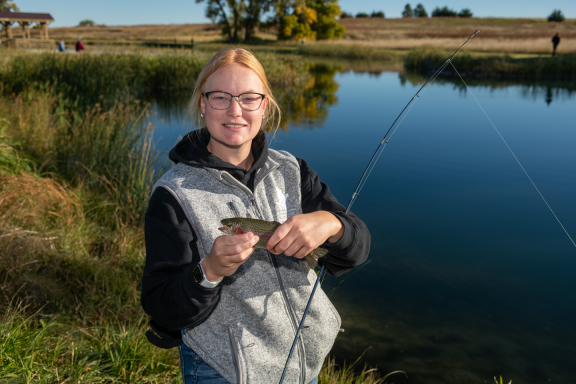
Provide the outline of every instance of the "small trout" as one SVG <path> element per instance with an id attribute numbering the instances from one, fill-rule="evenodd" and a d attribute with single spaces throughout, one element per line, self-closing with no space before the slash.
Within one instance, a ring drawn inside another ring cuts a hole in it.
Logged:
<path id="1" fill-rule="evenodd" d="M 230 235 L 236 235 L 251 232 L 259 237 L 259 241 L 254 247 L 259 248 L 266 249 L 266 244 L 275 231 L 281 224 L 277 222 L 270 222 L 262 220 L 247 218 L 229 218 L 221 220 L 222 227 L 219 228 L 220 231 Z M 311 269 L 315 269 L 318 263 L 318 259 L 322 257 L 328 253 L 328 250 L 321 248 L 316 248 L 304 257 Z"/>

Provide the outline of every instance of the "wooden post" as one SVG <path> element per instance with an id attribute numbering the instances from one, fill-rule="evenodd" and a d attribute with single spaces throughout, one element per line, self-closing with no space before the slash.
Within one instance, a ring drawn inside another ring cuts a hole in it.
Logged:
<path id="1" fill-rule="evenodd" d="M 47 39 L 49 38 L 48 31 L 48 24 L 45 22 L 40 22 L 42 34 L 41 32 L 41 38 L 43 39 Z"/>
<path id="2" fill-rule="evenodd" d="M 23 38 L 26 39 L 30 39 L 30 33 L 29 22 L 25 21 L 23 22 L 21 22 L 23 30 Z"/>
<path id="3" fill-rule="evenodd" d="M 4 27 L 6 32 L 6 36 L 8 39 L 12 39 L 13 37 L 11 22 L 7 21 L 9 22 L 4 22 Z"/>

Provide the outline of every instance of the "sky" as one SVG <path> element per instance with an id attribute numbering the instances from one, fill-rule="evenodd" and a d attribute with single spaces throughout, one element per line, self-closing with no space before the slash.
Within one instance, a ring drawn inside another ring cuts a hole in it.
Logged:
<path id="1" fill-rule="evenodd" d="M 193 0 L 114 0 L 101 0 L 97 1 L 79 0 L 15 0 L 15 4 L 19 7 L 21 12 L 27 12 L 50 13 L 55 20 L 50 26 L 57 27 L 74 26 L 84 19 L 94 20 L 97 24 L 114 25 L 205 23 L 210 21 L 204 16 L 205 3 L 197 3 Z M 560 9 L 567 18 L 576 18 L 576 0 L 554 0 L 550 1 L 536 0 L 493 0 L 473 1 L 451 0 L 412 0 L 411 4 L 413 8 L 420 1 L 429 13 L 437 6 L 447 6 L 458 11 L 464 8 L 469 8 L 476 17 L 546 17 L 555 9 Z M 407 0 L 397 1 L 367 0 L 340 0 L 341 10 L 354 14 L 360 12 L 385 11 L 386 17 L 393 18 L 400 17 Z"/>

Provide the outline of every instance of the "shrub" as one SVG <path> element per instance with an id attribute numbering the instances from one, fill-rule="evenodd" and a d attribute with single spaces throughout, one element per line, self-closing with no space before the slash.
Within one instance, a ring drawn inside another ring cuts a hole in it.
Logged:
<path id="1" fill-rule="evenodd" d="M 341 15 L 340 14 L 340 19 L 349 18 L 353 18 L 354 16 L 350 13 L 343 11 Z"/>
<path id="2" fill-rule="evenodd" d="M 419 3 L 414 10 L 414 17 L 416 17 L 427 18 L 428 16 L 427 12 L 424 7 L 421 3 Z"/>
<path id="3" fill-rule="evenodd" d="M 355 17 L 358 18 L 368 18 L 369 16 L 368 14 L 363 12 L 358 12 L 360 13 L 357 13 Z"/>
<path id="4" fill-rule="evenodd" d="M 370 16 L 372 18 L 385 18 L 385 15 L 383 11 L 373 11 Z"/>
<path id="5" fill-rule="evenodd" d="M 548 21 L 551 22 L 563 22 L 565 19 L 565 17 L 560 9 L 555 9 L 548 17 Z"/>
<path id="6" fill-rule="evenodd" d="M 79 26 L 87 27 L 91 27 L 96 25 L 94 21 L 89 19 L 85 19 L 81 21 L 80 21 L 78 25 Z"/>
<path id="7" fill-rule="evenodd" d="M 458 15 L 459 17 L 466 18 L 471 18 L 473 15 L 470 9 L 466 8 L 463 8 Z"/>
<path id="8" fill-rule="evenodd" d="M 442 8 L 436 7 L 432 12 L 432 17 L 455 17 L 457 16 L 457 12 L 448 8 L 449 7 L 445 6 Z"/>

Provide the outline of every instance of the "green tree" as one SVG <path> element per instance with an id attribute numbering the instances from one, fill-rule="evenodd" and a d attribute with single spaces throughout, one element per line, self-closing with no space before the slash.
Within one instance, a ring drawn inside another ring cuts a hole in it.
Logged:
<path id="1" fill-rule="evenodd" d="M 410 5 L 411 4 L 406 4 L 403 12 L 402 13 L 402 17 L 405 18 L 411 18 L 414 16 L 413 11 Z"/>
<path id="2" fill-rule="evenodd" d="M 90 27 L 95 26 L 95 22 L 94 21 L 89 19 L 86 19 L 79 22 L 78 26 L 81 26 L 86 27 L 86 26 Z"/>
<path id="3" fill-rule="evenodd" d="M 13 0 L 0 0 L 0 12 L 19 12 L 19 8 L 15 5 Z"/>
<path id="4" fill-rule="evenodd" d="M 340 14 L 340 19 L 349 18 L 353 18 L 354 16 L 350 13 L 343 11 L 341 15 Z"/>
<path id="5" fill-rule="evenodd" d="M 466 18 L 470 18 L 474 15 L 473 14 L 470 9 L 466 8 L 463 8 L 458 15 L 458 17 Z"/>
<path id="6" fill-rule="evenodd" d="M 457 12 L 448 8 L 449 7 L 445 6 L 442 8 L 436 7 L 432 12 L 432 17 L 455 17 L 457 16 Z"/>
<path id="7" fill-rule="evenodd" d="M 383 11 L 373 11 L 370 16 L 372 18 L 385 18 L 385 15 Z"/>
<path id="8" fill-rule="evenodd" d="M 282 40 L 307 38 L 310 39 L 328 39 L 341 38 L 345 31 L 345 28 L 337 23 L 336 17 L 341 17 L 342 12 L 336 0 L 279 0 L 276 6 L 276 15 L 271 24 L 278 25 L 278 38 Z"/>
<path id="9" fill-rule="evenodd" d="M 205 12 L 206 16 L 214 22 L 219 24 L 223 35 L 227 35 L 230 42 L 237 42 L 241 39 L 239 37 L 244 30 L 244 40 L 249 40 L 253 37 L 255 29 L 260 23 L 260 18 L 262 14 L 268 12 L 273 4 L 273 0 L 196 0 L 197 3 L 207 1 L 207 7 Z"/>
<path id="10" fill-rule="evenodd" d="M 414 10 L 414 17 L 428 18 L 428 15 L 424 7 L 421 3 L 419 3 Z"/>
<path id="11" fill-rule="evenodd" d="M 551 22 L 563 22 L 565 19 L 565 17 L 560 9 L 555 9 L 548 17 L 548 21 Z"/>
<path id="12" fill-rule="evenodd" d="M 364 12 L 361 12 L 357 13 L 355 17 L 358 18 L 367 18 L 370 16 L 366 13 Z"/>

